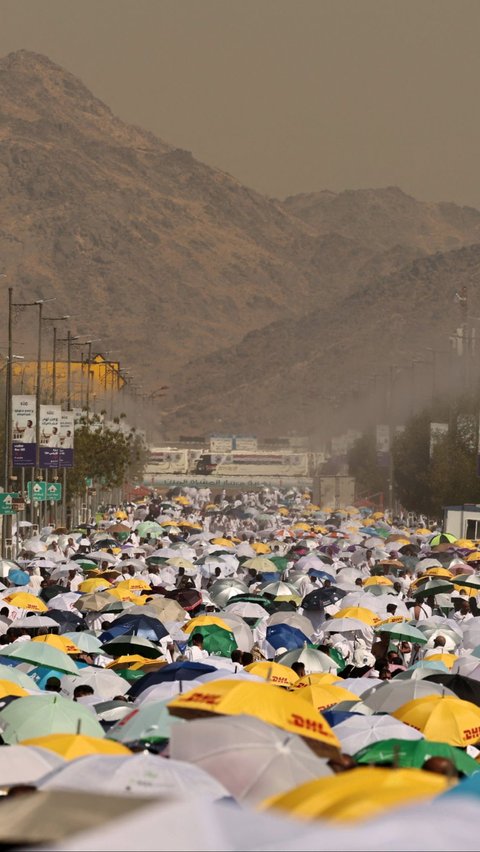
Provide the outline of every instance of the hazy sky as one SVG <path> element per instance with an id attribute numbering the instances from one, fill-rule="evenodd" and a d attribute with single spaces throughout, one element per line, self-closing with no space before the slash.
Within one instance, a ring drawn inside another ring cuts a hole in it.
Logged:
<path id="1" fill-rule="evenodd" d="M 122 118 L 152 130 L 167 142 L 192 151 L 197 158 L 225 170 L 255 189 L 277 198 L 300 192 L 395 185 L 423 200 L 448 200 L 480 206 L 479 164 L 480 152 L 480 0 L 0 0 L 0 56 L 23 47 L 43 53 L 74 73 Z"/>

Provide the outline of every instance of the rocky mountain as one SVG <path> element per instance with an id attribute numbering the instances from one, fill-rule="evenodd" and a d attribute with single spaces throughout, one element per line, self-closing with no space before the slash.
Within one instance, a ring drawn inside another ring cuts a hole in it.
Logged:
<path id="1" fill-rule="evenodd" d="M 20 50 L 0 60 L 0 266 L 18 301 L 55 297 L 54 313 L 75 315 L 72 331 L 102 338 L 98 349 L 115 350 L 115 357 L 132 368 L 146 390 L 168 383 L 166 422 L 171 430 L 209 431 L 224 422 L 279 434 L 328 383 L 326 373 L 346 388 L 355 369 L 369 369 L 369 359 L 390 358 L 393 338 L 410 347 L 409 329 L 417 327 L 417 310 L 433 279 L 439 282 L 432 316 L 447 312 L 447 291 L 476 276 L 474 256 L 480 237 L 480 212 L 450 204 L 423 204 L 394 188 L 294 196 L 283 202 L 262 196 L 222 171 L 206 166 L 187 152 L 119 119 L 76 78 L 43 56 Z M 19 351 L 29 357 L 36 351 L 31 316 L 27 310 L 14 326 Z M 5 330 L 5 310 L 0 319 Z"/>
<path id="2" fill-rule="evenodd" d="M 468 375 L 464 373 L 464 363 L 454 351 L 450 337 L 461 326 L 462 316 L 455 293 L 466 285 L 473 327 L 480 311 L 480 244 L 419 259 L 391 275 L 379 276 L 355 292 L 341 298 L 327 310 L 312 310 L 299 319 L 280 320 L 248 335 L 238 344 L 188 366 L 175 382 L 175 404 L 164 421 L 169 433 L 175 432 L 181 422 L 198 431 L 208 423 L 220 424 L 227 433 L 235 429 L 254 434 L 285 434 L 292 430 L 314 436 L 330 425 L 333 417 L 339 430 L 346 431 L 352 424 L 351 417 L 364 416 L 366 407 L 374 405 L 380 416 L 385 417 L 390 392 L 400 417 L 408 413 L 412 402 L 429 401 L 434 388 L 461 387 L 461 382 L 478 380 L 477 356 L 472 352 Z M 423 366 L 423 388 L 416 387 L 415 362 Z M 195 388 L 194 376 L 209 375 L 208 387 Z M 196 398 L 194 411 L 188 406 L 190 398 Z"/>
<path id="3" fill-rule="evenodd" d="M 405 193 L 397 187 L 387 187 L 382 189 L 350 190 L 339 193 L 328 192 L 308 193 L 288 197 L 283 204 L 286 208 L 311 226 L 320 234 L 334 232 L 346 238 L 354 240 L 377 251 L 387 251 L 399 246 L 408 246 L 428 254 L 455 248 L 480 241 L 480 211 L 469 207 L 463 207 L 450 203 L 432 203 L 420 202 Z"/>

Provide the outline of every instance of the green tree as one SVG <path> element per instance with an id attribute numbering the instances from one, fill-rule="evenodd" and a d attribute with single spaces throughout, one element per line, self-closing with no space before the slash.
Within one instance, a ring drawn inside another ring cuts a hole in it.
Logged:
<path id="1" fill-rule="evenodd" d="M 379 465 L 376 448 L 376 437 L 372 431 L 361 436 L 355 443 L 348 453 L 348 462 L 350 474 L 355 477 L 357 493 L 366 496 L 377 493 L 386 491 L 388 471 L 384 466 Z"/>
<path id="2" fill-rule="evenodd" d="M 127 432 L 106 427 L 98 418 L 90 423 L 82 422 L 75 432 L 75 466 L 68 473 L 68 490 L 70 495 L 80 494 L 84 491 L 86 478 L 91 478 L 106 489 L 122 486 L 126 481 L 135 482 L 139 480 L 146 460 L 147 450 L 141 438 L 133 428 Z"/>

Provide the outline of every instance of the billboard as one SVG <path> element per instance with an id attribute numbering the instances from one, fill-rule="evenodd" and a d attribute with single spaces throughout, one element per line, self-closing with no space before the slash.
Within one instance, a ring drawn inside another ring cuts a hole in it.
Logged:
<path id="1" fill-rule="evenodd" d="M 58 468 L 59 464 L 60 432 L 61 405 L 40 405 L 40 468 Z"/>
<path id="2" fill-rule="evenodd" d="M 34 467 L 36 463 L 36 397 L 33 395 L 13 395 L 12 400 L 12 462 L 14 467 Z"/>
<path id="3" fill-rule="evenodd" d="M 448 423 L 440 423 L 430 422 L 430 458 L 432 458 L 433 452 L 435 447 L 448 432 Z"/>
<path id="4" fill-rule="evenodd" d="M 74 464 L 74 426 L 75 416 L 73 411 L 62 411 L 60 419 L 60 428 L 59 433 L 60 437 L 59 456 L 59 462 L 58 466 L 61 468 L 71 468 Z"/>
<path id="5" fill-rule="evenodd" d="M 210 438 L 210 453 L 227 453 L 231 452 L 233 448 L 234 440 L 233 436 L 212 435 Z"/>

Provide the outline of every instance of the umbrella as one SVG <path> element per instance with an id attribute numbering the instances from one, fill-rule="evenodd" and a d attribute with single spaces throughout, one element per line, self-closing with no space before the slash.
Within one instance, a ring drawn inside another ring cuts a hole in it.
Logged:
<path id="1" fill-rule="evenodd" d="M 323 652 L 311 647 L 305 645 L 283 654 L 278 658 L 278 662 L 286 666 L 290 666 L 295 662 L 302 663 L 305 667 L 306 674 L 331 672 L 338 669 L 338 666 L 333 659 Z"/>
<path id="2" fill-rule="evenodd" d="M 469 776 L 478 771 L 479 767 L 475 760 L 468 755 L 462 749 L 451 746 L 445 743 L 429 741 L 423 738 L 414 740 L 392 738 L 370 744 L 363 748 L 354 755 L 355 761 L 361 765 L 392 765 L 396 767 L 411 767 L 421 769 L 426 761 L 435 756 L 444 757 L 450 760 L 461 774 Z"/>
<path id="3" fill-rule="evenodd" d="M 270 683 L 260 683 L 241 680 L 215 680 L 179 696 L 169 703 L 169 710 L 172 714 L 188 718 L 209 713 L 229 716 L 243 714 L 255 717 L 281 728 L 286 731 L 299 734 L 311 742 L 312 747 L 320 748 L 328 753 L 336 752 L 339 742 L 332 730 L 321 716 L 315 710 L 311 710 L 307 702 L 298 696 L 298 692 L 290 693 Z M 17 699 L 23 701 L 29 699 Z"/>
<path id="4" fill-rule="evenodd" d="M 146 703 L 139 707 L 129 708 L 127 714 L 115 725 L 108 731 L 108 738 L 127 744 L 135 742 L 156 743 L 170 739 L 172 726 L 176 726 L 180 729 L 185 720 L 175 719 L 169 714 L 167 707 L 168 700 Z"/>
<path id="5" fill-rule="evenodd" d="M 426 636 L 417 628 L 410 624 L 404 623 L 385 623 L 376 627 L 375 629 L 377 633 L 388 633 L 391 639 L 394 640 L 401 641 L 402 640 L 412 642 L 416 644 L 426 644 L 428 640 Z"/>
<path id="6" fill-rule="evenodd" d="M 15 665 L 9 666 L 11 665 L 0 664 L 0 679 L 3 681 L 8 681 L 18 685 L 30 692 L 38 692 L 38 687 L 33 678 L 23 671 L 18 668 L 15 660 Z"/>
<path id="7" fill-rule="evenodd" d="M 266 639 L 274 649 L 285 648 L 289 650 L 293 650 L 299 648 L 303 648 L 309 641 L 308 637 L 298 629 L 288 624 L 276 624 L 267 626 Z"/>
<path id="8" fill-rule="evenodd" d="M 316 589 L 306 595 L 302 601 L 302 605 L 304 610 L 322 609 L 326 606 L 334 604 L 340 601 L 348 593 L 344 590 L 334 586 L 330 587 Z"/>
<path id="9" fill-rule="evenodd" d="M 30 581 L 30 575 L 26 572 L 20 569 L 11 569 L 8 575 L 9 584 L 19 586 L 27 585 Z"/>
<path id="10" fill-rule="evenodd" d="M 151 659 L 157 658 L 161 656 L 161 650 L 153 644 L 150 640 L 144 639 L 138 636 L 124 634 L 108 641 L 102 644 L 102 648 L 106 654 L 115 658 L 119 657 L 120 655 L 139 654 Z"/>
<path id="11" fill-rule="evenodd" d="M 161 526 L 157 523 L 152 521 L 144 521 L 137 526 L 136 531 L 137 535 L 141 538 L 153 537 L 158 537 L 162 535 L 164 531 Z"/>
<path id="12" fill-rule="evenodd" d="M 451 670 L 451 674 L 459 674 L 464 675 L 479 682 L 480 682 L 480 659 L 476 656 L 470 655 L 466 655 L 459 658 L 454 664 Z"/>
<path id="13" fill-rule="evenodd" d="M 225 606 L 230 599 L 232 599 L 240 594 L 248 594 L 248 586 L 240 580 L 236 578 L 220 578 L 211 585 L 209 592 L 211 599 L 217 606 L 221 607 Z"/>
<path id="14" fill-rule="evenodd" d="M 270 683 L 282 686 L 293 686 L 298 680 L 296 673 L 290 667 L 277 662 L 263 661 L 259 661 L 248 664 L 244 669 L 245 672 L 258 676 Z"/>
<path id="15" fill-rule="evenodd" d="M 158 642 L 165 637 L 168 636 L 168 632 L 164 626 L 158 619 L 147 616 L 145 616 L 141 610 L 138 614 L 135 612 L 123 614 L 112 622 L 107 631 L 103 632 L 100 638 L 102 642 L 108 641 L 116 637 L 126 634 L 140 637 L 154 642 Z"/>
<path id="16" fill-rule="evenodd" d="M 157 618 L 163 622 L 173 622 L 177 621 L 183 623 L 186 618 L 186 612 L 178 602 L 174 600 L 161 597 L 155 596 L 149 602 L 142 610 L 142 614 L 147 614 Z"/>
<path id="17" fill-rule="evenodd" d="M 458 539 L 452 534 L 443 532 L 433 535 L 429 542 L 430 547 L 434 547 L 440 544 L 448 543 L 455 543 Z"/>
<path id="18" fill-rule="evenodd" d="M 143 692 L 150 687 L 161 683 L 174 682 L 182 682 L 196 679 L 205 674 L 215 672 L 215 667 L 211 665 L 200 663 L 185 661 L 181 661 L 165 665 L 158 671 L 147 674 L 130 687 L 129 694 L 131 698 L 135 699 Z"/>
<path id="19" fill-rule="evenodd" d="M 53 733 L 77 733 L 81 732 L 92 736 L 103 737 L 103 730 L 89 709 L 81 704 L 69 700 L 57 694 L 52 693 L 44 695 L 35 695 L 19 698 L 0 710 L 0 731 L 4 741 L 9 744 Z"/>
<path id="20" fill-rule="evenodd" d="M 318 819 L 342 821 L 350 821 L 366 819 L 389 808 L 413 801 L 433 799 L 448 787 L 449 781 L 445 776 L 412 768 L 398 769 L 367 767 L 362 766 L 326 779 L 308 782 L 286 793 L 268 800 L 264 807 L 281 810 L 299 819 Z M 352 848 L 349 844 L 343 848 Z"/>
<path id="21" fill-rule="evenodd" d="M 16 592 L 4 598 L 6 602 L 18 608 L 36 612 L 47 612 L 47 605 L 40 599 L 34 595 L 26 592 Z"/>
<path id="22" fill-rule="evenodd" d="M 416 589 L 412 591 L 412 595 L 417 599 L 433 596 L 444 593 L 449 593 L 454 591 L 454 586 L 452 583 L 442 579 L 429 579 Z"/>
<path id="23" fill-rule="evenodd" d="M 81 651 L 88 653 L 99 654 L 101 650 L 101 642 L 97 637 L 89 633 L 76 631 L 63 634 L 70 639 L 79 647 Z"/>
<path id="24" fill-rule="evenodd" d="M 82 612 L 99 612 L 106 606 L 112 602 L 111 595 L 107 592 L 94 592 L 94 593 L 82 596 L 74 604 L 75 608 Z"/>
<path id="25" fill-rule="evenodd" d="M 107 792 L 124 794 L 128 793 L 129 797 L 136 796 L 165 797 L 173 795 L 185 799 L 191 796 L 192 790 L 199 796 L 205 799 L 214 801 L 228 796 L 228 791 L 215 779 L 195 765 L 170 759 L 166 760 L 148 753 L 115 755 L 97 754 L 87 755 L 65 765 L 51 773 L 42 780 L 41 790 L 70 790 L 79 791 L 92 790 L 102 794 Z"/>
<path id="26" fill-rule="evenodd" d="M 396 677 L 389 681 L 382 682 L 378 685 L 372 687 L 362 694 L 362 701 L 375 712 L 382 713 L 391 713 L 412 700 L 431 695 L 455 695 L 451 690 L 440 685 L 432 683 L 423 679 L 407 680 L 401 680 Z"/>
<path id="27" fill-rule="evenodd" d="M 374 716 L 354 715 L 349 719 L 341 722 L 335 726 L 335 733 L 339 738 L 343 752 L 348 754 L 353 755 L 360 749 L 386 739 L 413 740 L 423 739 L 423 735 L 411 727 L 387 715 Z"/>
<path id="28" fill-rule="evenodd" d="M 211 625 L 199 626 L 195 628 L 195 633 L 200 633 L 203 637 L 203 648 L 211 654 L 217 654 L 224 657 L 230 658 L 233 651 L 237 649 L 237 645 L 234 635 L 230 630 L 226 630 L 212 623 Z M 192 644 L 193 635 L 191 633 L 189 643 Z"/>
<path id="29" fill-rule="evenodd" d="M 312 705 L 319 713 L 323 710 L 345 701 L 358 701 L 358 697 L 352 692 L 344 688 L 336 682 L 332 684 L 323 684 L 321 683 L 311 684 L 301 689 L 297 690 L 299 696 L 310 705 Z"/>
<path id="30" fill-rule="evenodd" d="M 474 745 L 480 738 L 480 709 L 474 704 L 456 697 L 446 696 L 430 695 L 406 703 L 393 712 L 394 716 L 422 732 L 426 738 L 447 743 L 451 745 L 464 747 L 468 745 Z"/>
<path id="31" fill-rule="evenodd" d="M 166 593 L 165 597 L 176 600 L 180 607 L 181 607 L 188 612 L 192 612 L 202 606 L 203 602 L 200 592 L 195 589 L 181 589 L 179 590 L 171 591 Z"/>
<path id="32" fill-rule="evenodd" d="M 29 642 L 16 642 L 2 649 L 2 654 L 16 660 L 31 663 L 35 665 L 48 666 L 67 673 L 78 674 L 78 668 L 66 653 L 45 643 L 36 643 L 31 641 Z"/>
<path id="33" fill-rule="evenodd" d="M 62 689 L 62 694 L 68 697 L 72 697 L 76 687 L 83 684 L 91 686 L 96 696 L 101 700 L 112 699 L 118 695 L 122 695 L 128 691 L 129 686 L 127 682 L 114 671 L 111 669 L 96 668 L 91 666 L 86 666 L 79 670 L 77 675 L 73 676 L 69 675 L 62 677 L 61 681 Z"/>
<path id="34" fill-rule="evenodd" d="M 193 720 L 183 727 L 173 726 L 171 734 L 170 753 L 173 758 L 184 760 L 202 768 L 219 781 L 240 802 L 254 807 L 267 797 L 280 793 L 308 780 L 333 774 L 326 760 L 317 757 L 298 735 L 287 733 L 252 716 L 241 715 L 233 717 L 216 717 Z"/>
<path id="35" fill-rule="evenodd" d="M 89 754 L 129 755 L 132 753 L 124 746 L 107 739 L 83 734 L 65 733 L 56 733 L 29 739 L 22 742 L 23 746 L 45 749 L 55 753 L 67 761 L 71 761 Z M 56 768 L 66 765 L 61 761 Z"/>
<path id="36" fill-rule="evenodd" d="M 222 611 L 222 619 L 225 623 L 228 629 L 232 632 L 238 648 L 243 651 L 249 652 L 254 643 L 254 639 L 251 628 L 242 617 L 231 612 Z"/>
<path id="37" fill-rule="evenodd" d="M 271 596 L 276 601 L 294 601 L 300 603 L 301 599 L 297 589 L 291 584 L 281 581 L 270 583 L 260 586 L 263 594 Z"/>
<path id="38" fill-rule="evenodd" d="M 441 685 L 448 688 L 452 692 L 459 698 L 470 702 L 480 707 L 480 682 L 470 677 L 459 674 L 430 673 L 423 683 L 433 683 Z"/>
<path id="39" fill-rule="evenodd" d="M 55 621 L 59 627 L 59 633 L 64 634 L 70 631 L 78 631 L 85 623 L 80 613 L 67 611 L 55 610 L 48 610 L 48 617 Z"/>
<path id="40" fill-rule="evenodd" d="M 11 745 L 7 748 L 0 748 L 0 767 L 1 789 L 19 784 L 33 784 L 53 769 L 63 764 L 63 760 L 58 756 L 45 749 L 23 745 Z"/>

